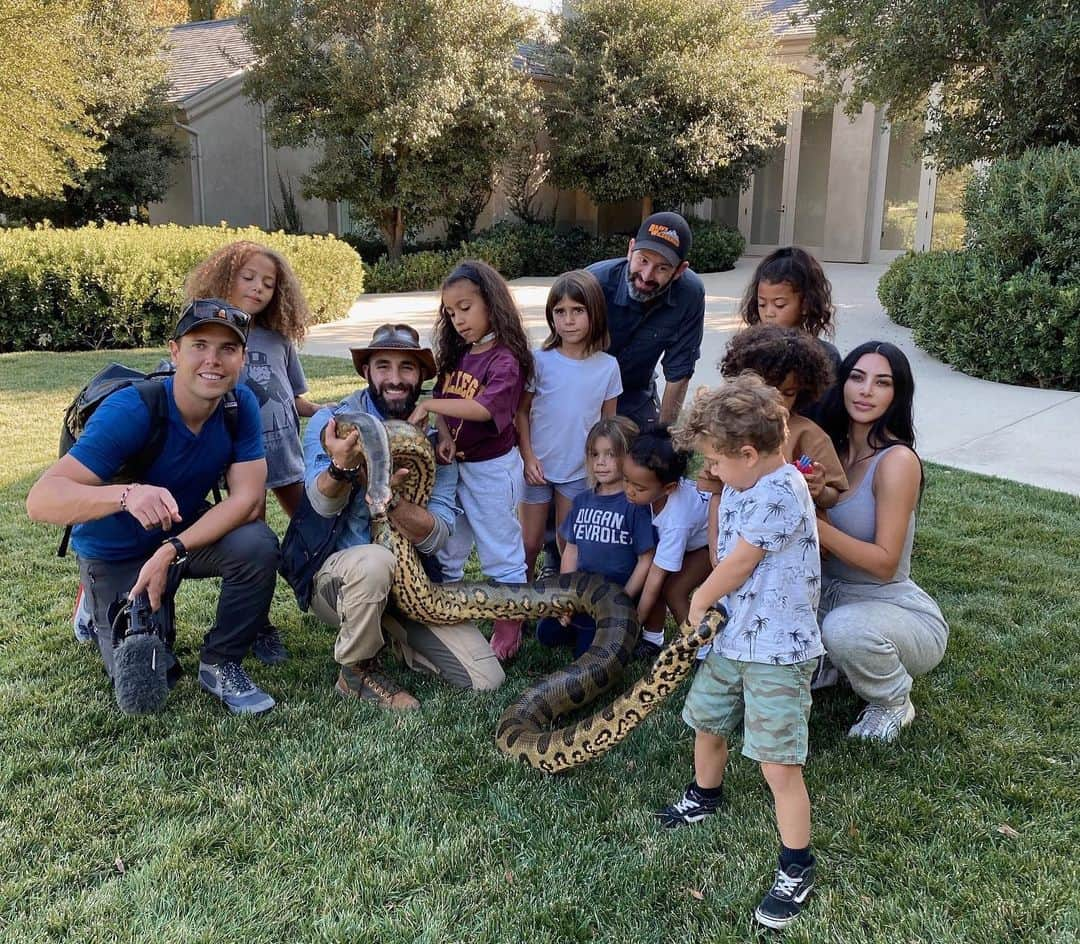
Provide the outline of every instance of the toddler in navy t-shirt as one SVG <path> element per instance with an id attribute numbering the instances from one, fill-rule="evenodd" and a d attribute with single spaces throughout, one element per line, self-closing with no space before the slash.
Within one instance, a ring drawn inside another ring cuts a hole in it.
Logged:
<path id="1" fill-rule="evenodd" d="M 636 598 L 641 591 L 652 560 L 655 542 L 649 508 L 631 504 L 624 495 L 622 461 L 637 430 L 633 423 L 622 417 L 601 420 L 591 428 L 586 441 L 586 466 L 591 488 L 575 497 L 572 507 L 559 532 L 566 542 L 562 556 L 561 573 L 580 571 L 599 574 L 622 587 L 631 598 Z M 537 627 L 537 640 L 548 646 L 571 645 L 576 659 L 592 645 L 596 622 L 586 614 L 578 613 L 560 619 L 550 617 L 540 620 Z"/>

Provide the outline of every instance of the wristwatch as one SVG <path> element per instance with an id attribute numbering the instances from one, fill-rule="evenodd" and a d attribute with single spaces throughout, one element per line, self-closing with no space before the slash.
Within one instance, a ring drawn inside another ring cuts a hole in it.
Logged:
<path id="1" fill-rule="evenodd" d="M 186 561 L 188 554 L 186 547 L 179 537 L 172 536 L 165 539 L 162 546 L 171 545 L 175 550 L 176 556 L 172 564 L 177 565 Z"/>

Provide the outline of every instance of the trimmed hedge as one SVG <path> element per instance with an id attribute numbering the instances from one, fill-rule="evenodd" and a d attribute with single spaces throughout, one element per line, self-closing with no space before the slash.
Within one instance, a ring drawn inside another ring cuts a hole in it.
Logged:
<path id="1" fill-rule="evenodd" d="M 109 223 L 77 229 L 13 229 L 0 231 L 0 351 L 120 348 L 159 345 L 168 337 L 180 310 L 183 280 L 194 265 L 222 245 L 241 238 L 257 241 L 283 253 L 293 266 L 303 286 L 315 323 L 342 318 L 363 290 L 363 265 L 353 249 L 331 236 L 292 236 L 251 228 L 156 226 Z"/>
<path id="2" fill-rule="evenodd" d="M 965 196 L 966 229 L 964 250 L 908 254 L 894 261 L 878 284 L 878 298 L 895 322 L 912 328 L 916 342 L 927 351 L 971 375 L 1001 382 L 1080 391 L 1080 148 L 1061 147 L 1028 151 L 1018 159 L 996 162 L 985 175 L 975 175 Z"/>
<path id="3" fill-rule="evenodd" d="M 620 234 L 597 237 L 578 227 L 560 229 L 548 224 L 506 223 L 497 224 L 454 249 L 407 252 L 398 263 L 392 263 L 384 256 L 368 268 L 366 286 L 367 292 L 399 292 L 437 289 L 460 259 L 475 258 L 488 262 L 506 278 L 555 276 L 606 259 L 625 255 L 630 235 Z M 692 219 L 694 238 L 690 259 L 691 267 L 698 272 L 721 271 L 732 268 L 746 246 L 742 234 L 718 224 Z"/>

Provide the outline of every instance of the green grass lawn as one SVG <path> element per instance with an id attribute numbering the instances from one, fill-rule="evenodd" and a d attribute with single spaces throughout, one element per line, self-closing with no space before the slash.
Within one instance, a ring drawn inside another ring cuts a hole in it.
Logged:
<path id="1" fill-rule="evenodd" d="M 756 939 L 749 914 L 771 879 L 777 843 L 768 791 L 755 765 L 737 756 L 729 769 L 726 810 L 711 823 L 667 833 L 654 826 L 649 811 L 675 798 L 691 774 L 692 734 L 679 719 L 680 693 L 605 759 L 554 779 L 507 762 L 492 744 L 496 719 L 514 696 L 566 657 L 527 644 L 501 692 L 462 694 L 390 667 L 423 701 L 423 711 L 398 718 L 333 696 L 332 632 L 298 611 L 282 581 L 272 611 L 294 655 L 284 668 L 253 667 L 253 675 L 280 703 L 266 718 L 236 719 L 199 689 L 192 673 L 217 594 L 209 582 L 185 584 L 180 593 L 178 654 L 188 672 L 160 717 L 121 717 L 92 651 L 74 644 L 69 619 L 78 578 L 74 560 L 55 557 L 59 528 L 33 525 L 25 518 L 24 494 L 54 455 L 63 407 L 109 353 L 2 355 L 0 361 L 0 941 L 220 942 L 723 942 Z M 852 743 L 844 735 L 859 706 L 849 691 L 826 692 L 815 704 L 806 777 L 814 808 L 820 885 L 810 908 L 785 939 L 803 942 L 1023 942 L 1080 940 L 1078 721 L 1080 500 L 931 465 L 916 544 L 915 577 L 940 603 L 953 630 L 945 662 L 913 690 L 919 716 L 897 745 L 888 748 Z M 313 357 L 304 359 L 315 400 L 336 399 L 356 386 L 349 361 Z M 123 352 L 118 359 L 149 367 L 157 352 Z"/>

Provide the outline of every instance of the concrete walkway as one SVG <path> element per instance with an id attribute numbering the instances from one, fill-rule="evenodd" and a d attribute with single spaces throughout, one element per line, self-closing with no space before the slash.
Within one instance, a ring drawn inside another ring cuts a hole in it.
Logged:
<path id="1" fill-rule="evenodd" d="M 890 322 L 874 294 L 885 265 L 825 264 L 838 308 L 836 343 L 843 354 L 865 340 L 886 340 L 902 348 L 911 360 L 916 382 L 916 428 L 919 452 L 924 458 L 959 468 L 1080 495 L 1080 394 L 1005 385 L 971 378 L 924 354 L 911 339 L 911 332 Z M 375 327 L 386 322 L 408 322 L 428 341 L 437 306 L 437 292 L 362 296 L 344 320 L 313 328 L 303 352 L 348 357 L 348 346 L 366 343 Z M 700 384 L 713 385 L 719 381 L 717 364 L 729 339 L 738 328 L 737 306 L 757 260 L 743 257 L 731 272 L 704 275 L 706 294 L 705 339 L 691 389 Z M 547 337 L 544 309 L 550 279 L 517 279 L 511 285 L 534 346 Z"/>

